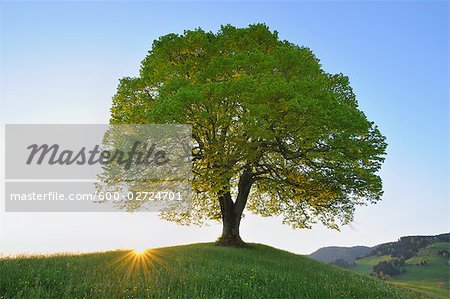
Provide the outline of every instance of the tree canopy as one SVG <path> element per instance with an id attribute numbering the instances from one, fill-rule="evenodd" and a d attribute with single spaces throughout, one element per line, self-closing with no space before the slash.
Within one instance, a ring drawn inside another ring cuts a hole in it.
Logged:
<path id="1" fill-rule="evenodd" d="M 310 49 L 282 40 L 264 24 L 256 24 L 243 28 L 236 28 L 230 25 L 224 26 L 216 33 L 196 29 L 179 34 L 168 34 L 154 41 L 151 50 L 142 62 L 139 76 L 121 78 L 111 111 L 111 124 L 175 123 L 192 124 L 193 152 L 193 187 L 195 194 L 192 211 L 183 213 L 163 213 L 162 218 L 186 224 L 193 223 L 200 224 L 210 220 L 222 220 L 224 225 L 223 239 L 227 225 L 238 229 L 244 209 L 263 216 L 281 216 L 284 223 L 296 228 L 308 228 L 318 221 L 331 228 L 352 222 L 355 206 L 377 202 L 382 196 L 382 181 L 377 173 L 383 163 L 386 146 L 385 138 L 359 108 L 348 78 L 342 74 L 330 74 L 323 70 L 319 61 Z"/>

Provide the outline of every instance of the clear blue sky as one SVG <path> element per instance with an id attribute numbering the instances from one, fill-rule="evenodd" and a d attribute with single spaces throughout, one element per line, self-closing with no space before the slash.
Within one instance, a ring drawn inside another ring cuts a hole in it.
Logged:
<path id="1" fill-rule="evenodd" d="M 154 39 L 165 34 L 199 27 L 217 32 L 221 24 L 245 25 L 262 21 L 279 32 L 280 38 L 312 48 L 327 72 L 341 72 L 350 77 L 361 107 L 372 121 L 376 121 L 389 144 L 387 159 L 382 171 L 385 192 L 384 201 L 374 206 L 358 208 L 354 223 L 339 233 L 317 226 L 311 231 L 294 231 L 280 224 L 280 219 L 264 219 L 250 216 L 242 221 L 242 235 L 245 240 L 265 243 L 300 253 L 308 253 L 325 245 L 372 245 L 410 234 L 433 234 L 449 231 L 449 6 L 448 2 L 414 1 L 415 2 L 248 2 L 244 3 L 170 2 L 166 3 L 148 2 L 1 2 L 1 55 L 1 123 L 108 123 L 110 102 L 120 77 L 137 75 L 140 63 Z M 35 214 L 5 213 L 0 208 L 0 250 L 9 253 L 28 251 L 91 250 L 134 246 L 141 242 L 153 246 L 212 240 L 220 234 L 220 226 L 215 225 L 205 228 L 185 228 L 158 220 L 156 215 L 98 214 Z M 4 194 L 2 183 L 0 191 L 3 206 Z"/>

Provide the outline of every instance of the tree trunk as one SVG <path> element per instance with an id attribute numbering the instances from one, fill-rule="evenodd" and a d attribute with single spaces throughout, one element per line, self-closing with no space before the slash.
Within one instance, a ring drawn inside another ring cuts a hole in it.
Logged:
<path id="1" fill-rule="evenodd" d="M 230 192 L 226 192 L 221 196 L 219 197 L 219 201 L 221 210 L 223 226 L 222 234 L 218 241 L 218 245 L 229 246 L 246 246 L 245 242 L 241 238 L 239 232 L 239 228 L 242 216 L 248 197 L 253 180 L 251 175 L 248 172 L 244 171 L 240 178 L 238 186 L 238 194 L 235 202 L 232 201 Z"/>
<path id="2" fill-rule="evenodd" d="M 229 207 L 231 208 L 222 213 L 222 219 L 223 225 L 222 234 L 218 241 L 219 245 L 230 246 L 243 246 L 246 244 L 242 240 L 239 233 L 240 220 L 242 215 L 236 214 L 236 210 L 234 205 Z"/>

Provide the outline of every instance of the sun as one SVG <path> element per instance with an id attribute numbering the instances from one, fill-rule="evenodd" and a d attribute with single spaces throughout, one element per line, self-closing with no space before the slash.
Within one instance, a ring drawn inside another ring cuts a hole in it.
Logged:
<path id="1" fill-rule="evenodd" d="M 123 278 L 125 281 L 134 277 L 138 277 L 142 278 L 149 279 L 156 269 L 160 267 L 168 269 L 168 265 L 165 260 L 165 259 L 169 257 L 165 252 L 162 252 L 157 249 L 146 247 L 141 244 L 137 245 L 139 246 L 134 246 L 134 249 L 124 251 L 122 255 L 118 256 L 111 264 L 112 269 L 115 271 L 120 271 L 120 273 L 124 273 Z"/>
<path id="2" fill-rule="evenodd" d="M 133 250 L 134 253 L 137 254 L 142 254 L 146 252 L 149 249 L 143 246 L 137 246 L 139 247 L 135 247 Z"/>

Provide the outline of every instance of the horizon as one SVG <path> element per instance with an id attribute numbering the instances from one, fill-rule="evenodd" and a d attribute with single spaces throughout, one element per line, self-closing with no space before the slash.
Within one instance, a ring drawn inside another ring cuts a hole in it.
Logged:
<path id="1" fill-rule="evenodd" d="M 154 250 L 173 247 L 174 246 L 179 246 L 199 244 L 211 244 L 215 242 L 203 242 L 193 243 L 179 244 L 167 246 L 151 247 L 139 247 L 141 248 L 126 247 L 96 251 L 71 251 L 45 252 L 19 253 L 4 254 L 0 252 L 0 259 L 6 258 L 31 257 L 45 256 L 52 257 L 50 256 L 69 255 L 79 255 L 95 253 L 102 253 L 118 251 L 136 251 L 141 252 L 147 250 Z M 322 249 L 333 248 L 343 248 L 348 249 L 358 247 L 374 248 L 380 245 L 396 242 L 397 241 L 404 237 L 423 237 L 436 236 L 445 234 L 449 234 L 450 232 L 444 232 L 431 235 L 414 235 L 402 236 L 397 239 L 381 243 L 371 246 L 365 245 L 337 246 L 333 245 L 321 247 L 309 253 L 303 253 L 305 254 L 291 252 L 302 256 L 308 256 Z M 284 249 L 274 246 L 270 246 L 276 249 L 282 250 Z M 268 244 L 256 243 L 252 242 L 248 244 L 259 244 L 266 245 Z"/>

